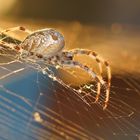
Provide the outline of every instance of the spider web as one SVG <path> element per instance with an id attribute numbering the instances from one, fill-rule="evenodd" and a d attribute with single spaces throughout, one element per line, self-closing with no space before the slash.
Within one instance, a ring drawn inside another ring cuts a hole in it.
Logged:
<path id="1" fill-rule="evenodd" d="M 101 95 L 99 102 L 90 106 L 84 102 L 83 97 L 85 94 L 89 103 L 91 93 L 94 100 L 96 93 L 96 83 L 90 82 L 75 88 L 63 83 L 58 77 L 60 77 L 56 71 L 48 66 L 51 71 L 47 71 L 43 74 L 41 70 L 44 66 L 39 64 L 40 68 L 36 67 L 39 65 L 37 65 L 16 60 L 15 55 L 16 53 L 2 46 L 1 45 L 0 52 L 0 99 L 0 130 L 1 128 L 0 137 L 1 140 L 14 140 L 19 138 L 22 140 L 38 140 L 55 139 L 59 140 L 64 139 L 84 139 L 103 140 L 101 139 L 110 140 L 135 140 L 139 139 L 140 129 L 140 107 L 139 109 L 140 101 L 140 90 L 139 83 L 140 83 L 138 74 L 133 74 L 125 72 L 118 74 L 113 75 L 111 90 L 111 95 L 109 105 L 104 112 L 102 107 L 104 102 L 104 91 L 103 89 Z M 80 95 L 79 92 L 79 88 L 80 90 Z"/>

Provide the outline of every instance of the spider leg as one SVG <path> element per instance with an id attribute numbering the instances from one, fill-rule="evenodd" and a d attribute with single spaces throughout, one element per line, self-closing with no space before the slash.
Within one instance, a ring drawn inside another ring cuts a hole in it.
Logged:
<path id="1" fill-rule="evenodd" d="M 33 33 L 32 32 L 24 27 L 20 26 L 15 27 L 11 28 L 10 28 L 0 31 L 0 35 L 3 35 L 4 33 L 4 35 L 8 33 L 8 32 L 19 31 L 25 32 L 29 34 Z M 6 36 L 2 38 L 1 37 L 0 42 L 9 37 L 7 36 Z"/>
<path id="2" fill-rule="evenodd" d="M 15 27 L 11 28 L 10 28 L 0 31 L 1 34 L 5 34 L 9 32 L 17 31 L 21 31 L 31 34 L 32 32 L 24 27 L 20 26 Z"/>
<path id="3" fill-rule="evenodd" d="M 33 33 L 31 31 L 23 27 L 19 26 L 11 28 L 10 28 L 0 31 L 0 35 L 5 34 L 9 32 L 17 31 L 21 31 L 26 32 L 30 34 Z M 0 39 L 0 45 L 7 47 L 8 47 L 13 50 L 18 51 L 21 49 L 19 48 L 17 43 L 16 45 L 8 43 L 4 41 L 2 41 L 8 37 L 9 36 L 6 36 Z"/>
<path id="4" fill-rule="evenodd" d="M 62 52 L 62 54 L 65 59 L 69 59 L 73 60 L 74 58 L 75 53 L 67 51 L 63 51 L 65 52 Z M 97 94 L 95 98 L 95 102 L 98 102 L 100 94 L 101 87 L 101 83 L 99 82 L 97 82 L 97 91 L 96 92 Z M 101 63 L 98 63 L 99 69 L 99 73 L 100 71 L 99 75 L 101 76 L 102 72 L 102 67 Z"/>
<path id="5" fill-rule="evenodd" d="M 88 73 L 88 74 L 92 76 L 92 78 L 93 78 L 97 81 L 101 83 L 103 86 L 105 83 L 105 82 L 102 78 L 102 77 L 97 75 L 94 71 L 87 66 L 82 64 L 81 63 L 77 61 L 73 61 L 72 58 L 66 58 L 68 59 L 62 57 L 62 59 L 60 54 L 60 56 L 58 55 L 56 56 L 54 56 L 48 59 L 47 61 L 48 63 L 56 66 L 57 68 L 57 66 L 60 67 L 58 66 L 63 67 L 67 66 L 70 67 L 77 67 L 82 69 Z"/>
<path id="6" fill-rule="evenodd" d="M 96 75 L 96 73 L 91 69 L 85 65 L 81 64 L 80 62 L 74 61 L 72 59 L 70 56 L 70 55 L 66 58 L 67 57 L 63 58 L 63 53 L 62 56 L 56 56 L 52 57 L 49 61 L 49 63 L 57 67 L 56 68 L 59 66 L 60 67 L 67 67 L 65 66 L 72 67 L 77 67 L 82 69 L 88 73 L 88 74 L 92 76 L 92 78 L 96 80 L 97 82 L 103 84 L 101 85 L 105 85 L 105 81 L 103 80 L 101 76 Z"/>
<path id="7" fill-rule="evenodd" d="M 11 57 L 17 58 L 17 60 L 13 60 L 9 62 L 4 63 L 0 63 L 0 66 L 3 65 L 7 64 L 5 65 L 10 64 L 16 62 L 20 62 L 18 61 L 19 57 L 18 59 L 18 54 L 15 54 L 17 55 L 10 53 L 10 54 L 8 53 L 12 51 L 11 50 L 17 51 L 16 50 L 15 46 L 16 48 L 16 46 L 12 44 L 7 43 L 3 41 L 1 41 L 0 44 L 0 56 L 4 56 L 12 58 Z"/>
<path id="8" fill-rule="evenodd" d="M 93 72 L 92 69 L 91 69 L 85 65 L 81 64 L 80 62 L 71 60 L 72 61 L 68 60 L 70 61 L 59 61 L 58 64 L 59 65 L 62 67 L 68 66 L 69 67 L 77 67 L 82 69 L 88 73 L 88 74 L 92 76 L 92 78 L 99 82 L 103 85 L 105 84 L 105 82 L 100 76 L 96 75 L 97 74 Z"/>
<path id="9" fill-rule="evenodd" d="M 90 50 L 84 49 L 73 49 L 75 50 L 66 51 L 68 52 L 63 52 L 65 56 L 66 54 L 68 57 L 72 56 L 70 57 L 74 57 L 74 55 L 82 54 L 87 55 L 96 60 L 97 64 L 98 64 L 100 73 L 99 73 L 102 78 L 102 65 L 103 63 L 106 67 L 107 71 L 108 82 L 107 80 L 106 94 L 106 97 L 105 102 L 104 109 L 106 108 L 109 100 L 110 89 L 111 81 L 111 69 L 108 63 L 108 62 L 103 59 L 102 59 L 99 57 L 98 56 L 95 52 Z M 97 90 L 96 103 L 98 100 L 100 95 L 101 83 L 97 83 Z"/>
<path id="10" fill-rule="evenodd" d="M 11 49 L 12 50 L 17 52 L 17 53 L 21 51 L 22 49 L 17 45 L 12 43 L 8 43 L 4 41 L 0 41 L 0 48 L 2 51 L 2 48 L 9 50 Z"/>
<path id="11" fill-rule="evenodd" d="M 17 45 L 11 44 L 4 41 L 0 41 L 0 47 L 3 48 L 8 48 L 12 50 L 17 51 Z"/>

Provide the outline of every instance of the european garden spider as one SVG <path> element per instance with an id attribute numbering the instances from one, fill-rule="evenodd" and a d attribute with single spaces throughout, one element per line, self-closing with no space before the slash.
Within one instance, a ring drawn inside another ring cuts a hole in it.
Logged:
<path id="1" fill-rule="evenodd" d="M 90 50 L 84 49 L 79 49 L 68 50 L 70 51 L 63 50 L 65 44 L 64 37 L 60 33 L 53 29 L 48 28 L 40 30 L 33 32 L 23 27 L 13 27 L 15 28 L 10 28 L 0 32 L 2 33 L 0 34 L 5 34 L 9 32 L 18 30 L 29 33 L 29 34 L 25 39 L 25 40 L 18 45 L 14 44 L 15 45 L 12 45 L 6 42 L 1 39 L 0 41 L 0 45 L 6 46 L 7 47 L 17 52 L 19 55 L 18 54 L 19 59 L 25 59 L 30 61 L 31 60 L 35 62 L 42 61 L 46 63 L 50 64 L 56 67 L 63 67 L 67 66 L 72 67 L 78 67 L 82 69 L 92 76 L 93 79 L 97 81 L 97 94 L 95 100 L 95 102 L 97 102 L 99 98 L 100 95 L 101 85 L 105 86 L 106 90 L 106 94 L 104 106 L 103 108 L 105 109 L 107 107 L 109 99 L 111 80 L 111 70 L 109 65 L 107 61 L 105 61 L 99 57 L 98 57 L 97 53 L 94 52 Z M 87 55 L 96 60 L 97 63 L 99 68 L 100 74 L 97 75 L 94 71 L 87 66 L 82 64 L 82 63 L 73 60 L 74 56 L 78 54 L 80 54 Z M 106 83 L 102 77 L 102 64 L 106 65 L 107 71 L 107 75 L 108 79 Z"/>

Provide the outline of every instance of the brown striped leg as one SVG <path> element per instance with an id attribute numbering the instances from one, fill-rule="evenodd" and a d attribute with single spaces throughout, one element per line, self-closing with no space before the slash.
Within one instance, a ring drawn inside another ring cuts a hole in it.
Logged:
<path id="1" fill-rule="evenodd" d="M 70 51 L 64 51 L 66 52 L 62 52 L 62 57 L 63 55 L 64 59 L 73 60 L 74 56 L 75 55 L 79 53 L 75 52 L 70 52 L 72 51 L 68 52 Z M 97 82 L 97 92 L 96 90 L 97 94 L 95 98 L 95 102 L 98 102 L 100 94 L 101 87 L 101 83 L 99 82 Z M 99 71 L 100 71 L 99 75 L 101 76 L 102 72 L 102 67 L 101 63 L 98 63 L 99 67 Z M 81 53 L 80 52 L 80 54 L 81 54 Z"/>
<path id="2" fill-rule="evenodd" d="M 5 34 L 9 32 L 17 31 L 21 31 L 31 34 L 32 32 L 24 27 L 20 26 L 15 27 L 11 28 L 10 28 L 0 31 L 1 34 Z"/>
<path id="3" fill-rule="evenodd" d="M 69 53 L 70 52 L 63 53 L 62 51 L 62 55 L 54 56 L 48 59 L 47 61 L 51 64 L 57 66 L 57 65 L 61 67 L 66 67 L 64 66 L 73 67 L 77 67 L 82 69 L 88 73 L 88 74 L 92 76 L 92 78 L 93 78 L 98 82 L 100 82 L 103 86 L 105 83 L 105 82 L 102 78 L 102 77 L 97 75 L 94 71 L 85 65 L 84 65 L 77 61 L 73 61 L 72 58 L 68 57 L 70 56 Z M 69 55 L 67 58 L 63 55 L 67 55 L 65 54 Z"/>
<path id="4" fill-rule="evenodd" d="M 0 56 L 13 57 L 17 59 L 15 60 L 13 60 L 9 62 L 4 63 L 6 62 L 2 63 L 0 63 L 0 66 L 3 65 L 11 64 L 15 62 L 20 62 L 19 59 L 19 54 L 18 53 L 15 55 L 9 54 L 6 52 L 13 50 L 17 52 L 17 49 L 16 48 L 18 47 L 12 44 L 7 43 L 3 41 L 1 41 L 0 44 Z"/>
<path id="5" fill-rule="evenodd" d="M 90 50 L 84 49 L 73 49 L 75 50 L 70 50 L 68 54 L 66 54 L 73 57 L 75 55 L 79 54 L 83 55 L 81 54 L 87 55 L 94 59 L 95 59 L 98 64 L 101 78 L 102 76 L 102 64 L 104 64 L 106 66 L 107 70 L 107 76 L 108 78 L 106 90 L 106 97 L 105 102 L 104 109 L 106 108 L 109 100 L 110 89 L 111 81 L 111 69 L 107 61 L 104 60 L 99 57 L 98 56 L 96 53 Z M 100 93 L 101 83 L 98 83 L 97 88 L 97 92 L 96 101 L 98 101 Z"/>
<path id="6" fill-rule="evenodd" d="M 17 26 L 17 27 L 10 28 L 0 31 L 0 34 L 7 34 L 8 32 L 21 31 L 25 32 L 29 34 L 33 33 L 29 30 L 21 26 Z M 4 37 L 1 39 L 0 38 L 0 42 L 5 39 L 8 38 L 6 37 L 8 36 Z"/>
<path id="7" fill-rule="evenodd" d="M 8 37 L 8 36 L 1 38 L 0 41 L 0 46 L 1 44 L 4 48 L 4 46 L 9 48 L 18 52 L 22 50 L 21 49 L 18 44 L 14 45 L 14 44 L 7 43 L 4 41 L 2 41 Z M 0 31 L 1 36 L 3 34 L 9 33 L 7 32 L 20 31 L 26 32 L 30 34 L 33 33 L 27 29 L 26 29 L 23 27 L 20 26 L 16 27 L 10 28 Z"/>
<path id="8" fill-rule="evenodd" d="M 65 57 L 67 59 L 73 60 L 75 53 L 66 51 L 64 52 L 63 53 L 63 57 Z M 100 94 L 101 87 L 101 83 L 99 82 L 97 82 L 97 92 L 96 90 L 97 94 L 95 98 L 95 102 L 98 102 Z M 101 63 L 98 63 L 99 69 L 99 73 L 100 71 L 99 75 L 101 76 L 102 72 L 102 67 Z"/>
<path id="9" fill-rule="evenodd" d="M 5 48 L 4 49 L 8 48 L 15 51 L 17 50 L 16 47 L 16 45 L 7 43 L 8 42 L 0 41 L 0 44 L 1 48 Z"/>
<path id="10" fill-rule="evenodd" d="M 55 60 L 53 56 L 52 60 L 50 60 L 50 63 L 56 66 L 57 65 L 61 67 L 67 67 L 65 66 L 70 67 L 77 67 L 82 69 L 88 73 L 88 74 L 92 76 L 92 78 L 96 80 L 96 81 L 101 83 L 103 86 L 105 83 L 105 82 L 102 78 L 101 76 L 96 75 L 96 73 L 91 69 L 85 65 L 84 65 L 77 61 L 69 60 L 61 60 L 61 57 L 60 60 L 57 56 Z"/>
<path id="11" fill-rule="evenodd" d="M 21 49 L 20 46 L 13 44 L 8 43 L 3 41 L 0 41 L 0 44 L 1 48 L 14 50 L 15 51 L 18 53 L 21 53 L 19 52 L 23 50 Z"/>

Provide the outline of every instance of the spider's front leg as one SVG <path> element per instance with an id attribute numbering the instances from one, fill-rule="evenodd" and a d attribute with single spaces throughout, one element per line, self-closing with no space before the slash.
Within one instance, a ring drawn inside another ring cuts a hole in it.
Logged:
<path id="1" fill-rule="evenodd" d="M 20 31 L 25 32 L 29 34 L 33 33 L 32 32 L 24 27 L 20 26 L 16 26 L 18 27 L 9 28 L 1 31 L 0 32 L 1 37 L 2 35 L 6 35 L 6 36 L 0 39 L 0 43 L 1 43 L 5 42 L 3 40 L 8 38 L 10 36 L 7 36 L 7 33 L 16 31 Z M 21 43 L 21 40 L 17 40 L 20 41 Z"/>
<path id="2" fill-rule="evenodd" d="M 0 44 L 1 48 L 0 49 L 4 48 L 5 50 L 6 48 L 9 49 L 16 51 L 18 49 L 17 46 L 18 45 L 11 44 L 4 41 L 0 41 Z"/>
<path id="3" fill-rule="evenodd" d="M 29 34 L 33 33 L 32 32 L 24 27 L 20 26 L 16 27 L 10 28 L 0 31 L 0 35 L 3 35 L 4 33 L 4 35 L 8 33 L 9 32 L 20 31 L 25 32 Z M 0 39 L 0 44 L 1 46 L 9 48 L 17 52 L 18 51 L 20 50 L 19 44 L 14 43 L 16 44 L 10 43 L 8 43 L 4 41 L 3 40 L 9 37 L 7 36 L 4 37 Z"/>
<path id="4" fill-rule="evenodd" d="M 25 32 L 29 34 L 33 33 L 32 32 L 24 27 L 20 26 L 16 26 L 18 27 L 14 27 L 10 28 L 0 31 L 0 34 L 5 34 L 9 32 L 20 31 Z"/>
<path id="5" fill-rule="evenodd" d="M 11 64 L 15 62 L 20 62 L 19 59 L 19 49 L 20 49 L 17 45 L 8 43 L 3 41 L 0 41 L 0 56 L 3 56 L 15 58 L 16 59 L 9 62 L 8 62 L 4 63 L 6 62 L 0 63 L 0 66 L 3 65 L 7 64 Z M 15 51 L 16 53 L 16 55 L 12 53 L 14 52 L 11 51 Z"/>

